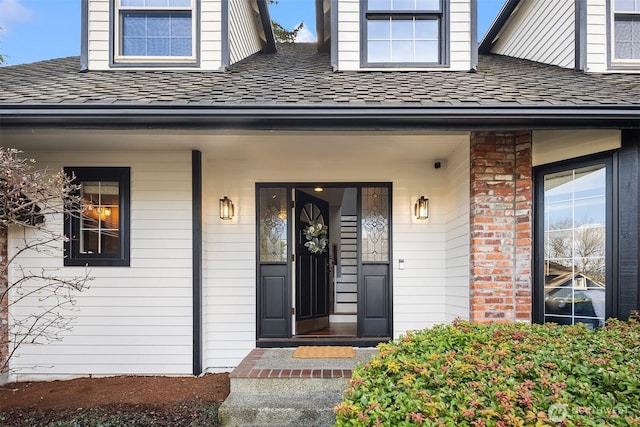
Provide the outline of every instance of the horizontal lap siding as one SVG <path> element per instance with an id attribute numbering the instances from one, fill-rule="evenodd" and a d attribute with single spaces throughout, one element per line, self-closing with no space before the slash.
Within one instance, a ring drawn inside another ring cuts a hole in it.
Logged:
<path id="1" fill-rule="evenodd" d="M 222 29 L 221 22 L 221 0 L 200 0 L 200 13 L 195 15 L 195 19 L 200 19 L 200 49 L 199 56 L 200 62 L 199 69 L 206 70 L 219 70 L 221 65 L 221 33 Z M 109 0 L 89 0 L 88 32 L 89 36 L 88 44 L 89 70 L 110 70 L 110 13 Z"/>
<path id="2" fill-rule="evenodd" d="M 109 0 L 89 0 L 88 35 L 88 48 L 89 70 L 104 70 L 109 69 L 109 32 L 110 34 Z"/>
<path id="3" fill-rule="evenodd" d="M 209 370 L 223 370 L 237 365 L 256 344 L 256 265 L 255 182 L 393 182 L 393 261 L 394 335 L 444 322 L 447 302 L 447 224 L 451 215 L 448 208 L 447 179 L 451 177 L 445 168 L 434 169 L 432 160 L 424 157 L 414 160 L 393 161 L 389 159 L 406 146 L 395 146 L 397 136 L 389 135 L 318 135 L 260 137 L 260 145 L 250 145 L 242 159 L 227 160 L 225 151 L 204 151 L 204 211 L 206 215 L 204 227 L 204 262 L 203 307 L 204 367 Z M 431 213 L 428 221 L 418 220 L 413 216 L 413 204 L 422 194 L 431 200 Z M 234 202 L 236 214 L 231 221 L 223 221 L 218 217 L 219 199 L 226 195 Z M 468 153 L 468 136 L 460 136 L 456 148 Z M 234 144 L 243 145 L 251 136 L 234 137 Z M 405 269 L 398 269 L 398 259 L 405 259 Z"/>
<path id="4" fill-rule="evenodd" d="M 446 313 L 445 321 L 449 322 L 458 317 L 468 319 L 469 315 L 469 205 L 469 150 L 458 150 L 454 156 L 448 161 L 449 169 L 449 180 L 448 193 L 449 209 L 446 226 L 447 248 L 446 268 L 447 272 Z"/>
<path id="5" fill-rule="evenodd" d="M 43 346 L 23 346 L 12 366 L 23 377 L 38 377 L 67 375 L 156 374 L 191 374 L 192 306 L 191 244 L 191 152 L 129 152 L 121 154 L 110 152 L 86 152 L 26 153 L 38 160 L 38 166 L 46 165 L 55 170 L 64 166 L 131 166 L 131 267 L 90 267 L 91 287 L 77 295 L 77 305 L 71 314 L 76 317 L 73 328 L 60 342 Z M 36 254 L 28 254 L 21 258 L 21 266 L 38 268 L 46 265 L 58 269 L 56 274 L 67 277 L 84 273 L 83 267 L 62 267 L 62 248 L 60 244 L 60 257 L 43 257 Z M 12 314 L 21 316 L 36 308 L 37 304 L 32 299 L 12 307 Z M 13 233 L 11 239 L 12 247 L 18 244 L 18 233 Z M 17 277 L 19 271 L 15 267 L 11 273 L 11 279 Z M 62 222 L 56 220 L 55 227 L 62 229 Z M 27 369 L 34 364 L 38 365 L 35 370 Z"/>
<path id="6" fill-rule="evenodd" d="M 492 52 L 503 55 L 516 57 L 567 68 L 573 68 L 575 63 L 575 6 L 574 1 L 564 0 L 533 0 L 522 3 L 519 10 L 513 15 L 493 47 Z"/>
<path id="7" fill-rule="evenodd" d="M 230 19 L 229 26 L 230 58 L 231 64 L 235 63 L 261 50 L 262 45 L 257 28 L 256 13 L 252 8 L 253 1 L 243 0 L 229 0 L 229 9 Z"/>
<path id="8" fill-rule="evenodd" d="M 608 67 L 607 62 L 607 9 L 605 0 L 587 0 L 587 13 L 586 44 L 587 56 L 586 60 L 587 64 L 587 71 L 592 72 L 606 72 Z"/>

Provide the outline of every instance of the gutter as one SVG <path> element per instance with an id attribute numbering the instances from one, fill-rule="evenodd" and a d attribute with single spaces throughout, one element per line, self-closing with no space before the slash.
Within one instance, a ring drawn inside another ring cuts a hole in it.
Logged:
<path id="1" fill-rule="evenodd" d="M 0 127 L 4 130 L 11 128 L 132 128 L 149 127 L 153 128 L 279 130 L 405 130 L 409 129 L 440 130 L 507 130 L 530 129 L 640 129 L 640 105 L 546 105 L 542 106 L 496 105 L 451 106 L 394 105 L 390 106 L 352 104 L 340 105 L 266 105 L 246 104 L 213 106 L 164 104 L 160 105 L 136 104 L 7 104 L 0 105 Z"/>

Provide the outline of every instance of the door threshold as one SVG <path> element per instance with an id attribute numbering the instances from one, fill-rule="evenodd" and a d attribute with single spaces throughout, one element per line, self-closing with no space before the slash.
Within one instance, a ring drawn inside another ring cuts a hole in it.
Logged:
<path id="1" fill-rule="evenodd" d="M 268 338 L 258 339 L 256 342 L 256 348 L 290 348 L 302 346 L 340 346 L 363 347 L 375 347 L 379 344 L 391 341 L 391 337 L 362 338 L 350 337 L 330 337 L 324 336 L 320 338 L 312 336 L 295 336 L 291 338 Z"/>

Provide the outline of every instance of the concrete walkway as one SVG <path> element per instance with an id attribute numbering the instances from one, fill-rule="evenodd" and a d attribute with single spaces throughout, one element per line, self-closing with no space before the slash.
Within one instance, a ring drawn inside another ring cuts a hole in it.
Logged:
<path id="1" fill-rule="evenodd" d="M 220 423 L 224 426 L 313 426 L 317 427 L 330 426 L 335 420 L 332 408 L 339 403 L 344 389 L 356 365 L 367 361 L 378 350 L 374 348 L 357 349 L 355 358 L 335 358 L 303 359 L 293 358 L 294 349 L 254 349 L 230 375 L 231 383 L 231 393 L 219 410 Z"/>

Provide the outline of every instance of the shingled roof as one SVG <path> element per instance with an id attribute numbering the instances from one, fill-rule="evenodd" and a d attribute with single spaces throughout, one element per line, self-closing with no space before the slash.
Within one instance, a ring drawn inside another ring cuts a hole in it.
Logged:
<path id="1" fill-rule="evenodd" d="M 0 119 L 3 125 L 49 125 L 72 121 L 74 125 L 103 125 L 107 117 L 113 125 L 120 119 L 128 124 L 234 126 L 234 120 L 239 126 L 264 128 L 277 121 L 288 124 L 297 119 L 315 119 L 314 126 L 330 124 L 351 128 L 361 123 L 363 127 L 384 122 L 392 126 L 407 126 L 473 128 L 502 126 L 530 128 L 540 119 L 539 126 L 585 126 L 638 127 L 640 122 L 640 74 L 591 74 L 492 54 L 480 55 L 477 72 L 442 71 L 396 71 L 332 72 L 329 54 L 318 53 L 313 44 L 283 44 L 276 54 L 257 54 L 232 66 L 228 72 L 170 71 L 134 71 L 120 70 L 79 72 L 79 58 L 73 57 L 0 68 Z"/>
<path id="2" fill-rule="evenodd" d="M 183 104 L 354 104 L 489 105 L 504 104 L 531 105 L 592 105 L 613 104 L 640 105 L 640 75 L 595 75 L 503 56 L 481 55 L 477 73 L 412 71 L 332 72 L 328 54 L 318 53 L 312 44 L 281 44 L 278 54 L 258 54 L 233 66 L 229 72 L 159 71 L 128 71 L 124 70 L 79 72 L 79 58 L 73 57 L 0 68 L 0 100 L 5 103 L 141 103 L 145 104 L 171 103 L 175 106 Z"/>

